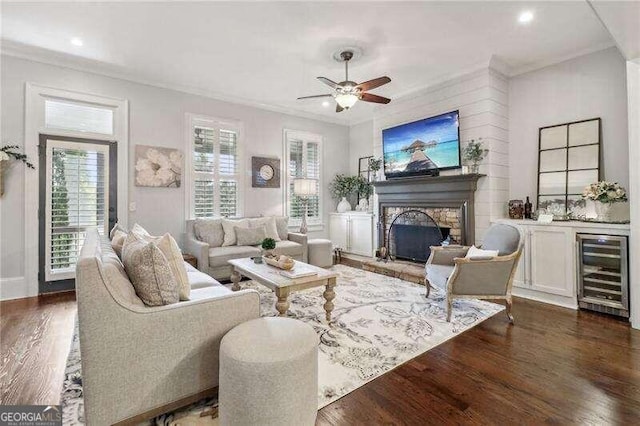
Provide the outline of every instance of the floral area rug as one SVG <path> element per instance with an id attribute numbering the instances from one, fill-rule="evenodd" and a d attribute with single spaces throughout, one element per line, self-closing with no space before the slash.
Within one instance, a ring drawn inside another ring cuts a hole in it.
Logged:
<path id="1" fill-rule="evenodd" d="M 466 299 L 454 300 L 452 321 L 447 324 L 444 293 L 437 289 L 432 290 L 430 297 L 426 299 L 424 287 L 413 283 L 337 264 L 333 269 L 339 273 L 332 324 L 328 325 L 325 320 L 323 288 L 318 287 L 290 295 L 289 315 L 312 325 L 320 337 L 319 360 L 318 407 L 322 408 L 403 363 L 454 337 L 504 309 L 501 305 L 478 300 Z M 62 396 L 64 424 L 83 424 L 83 409 L 79 345 L 76 331 L 67 365 Z M 180 424 L 184 425 L 217 424 L 217 419 L 199 416 L 218 404 L 215 400 L 208 400 L 156 418 L 152 423 L 160 425 Z M 261 316 L 276 316 L 275 297 L 270 290 L 252 281 L 241 282 L 242 288 L 254 288 L 261 294 Z"/>

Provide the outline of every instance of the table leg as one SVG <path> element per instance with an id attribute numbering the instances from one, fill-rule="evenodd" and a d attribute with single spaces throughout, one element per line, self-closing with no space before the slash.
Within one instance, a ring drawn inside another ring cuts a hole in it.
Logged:
<path id="1" fill-rule="evenodd" d="M 289 291 L 286 289 L 281 289 L 277 288 L 275 291 L 277 299 L 276 305 L 275 306 L 280 316 L 286 316 L 287 312 L 289 308 L 290 304 L 288 300 Z"/>
<path id="2" fill-rule="evenodd" d="M 232 273 L 231 272 L 230 280 L 233 282 L 232 291 L 238 291 L 241 289 L 239 283 L 241 280 L 241 274 L 234 269 Z"/>
<path id="3" fill-rule="evenodd" d="M 326 318 L 327 322 L 331 322 L 331 313 L 334 308 L 333 300 L 335 297 L 334 287 L 336 286 L 336 278 L 330 278 L 326 285 L 325 291 L 323 292 L 323 296 L 326 301 L 324 307 L 326 314 Z"/>

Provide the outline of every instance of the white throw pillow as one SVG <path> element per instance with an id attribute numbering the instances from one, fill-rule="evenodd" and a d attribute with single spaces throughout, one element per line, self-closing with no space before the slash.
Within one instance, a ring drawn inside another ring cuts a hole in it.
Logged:
<path id="1" fill-rule="evenodd" d="M 212 248 L 222 246 L 224 239 L 224 231 L 221 223 L 223 219 L 219 218 L 213 219 L 208 218 L 204 219 L 196 219 L 194 223 L 194 232 L 197 239 L 206 243 Z"/>
<path id="2" fill-rule="evenodd" d="M 478 248 L 474 246 L 471 246 L 467 253 L 465 257 L 467 258 L 484 257 L 494 257 L 498 256 L 499 251 L 497 250 L 485 250 Z"/>
<path id="3" fill-rule="evenodd" d="M 126 238 L 128 234 L 124 232 L 117 228 L 114 233 L 111 241 L 111 245 L 113 249 L 119 258 L 122 259 L 122 251 L 124 244 Z"/>
<path id="4" fill-rule="evenodd" d="M 130 232 L 135 234 L 141 237 L 146 237 L 151 236 L 146 229 L 145 229 L 140 225 L 137 223 L 135 223 L 132 228 Z"/>
<path id="5" fill-rule="evenodd" d="M 236 245 L 236 234 L 235 229 L 236 227 L 240 228 L 249 229 L 249 223 L 247 219 L 234 220 L 226 219 L 222 219 L 222 225 L 224 232 L 224 240 L 222 245 L 223 247 Z"/>
<path id="6" fill-rule="evenodd" d="M 274 239 L 276 241 L 281 241 L 276 224 L 275 217 L 263 217 L 261 218 L 249 219 L 249 228 L 254 229 L 262 228 L 264 225 L 266 233 L 266 237 Z"/>
<path id="7" fill-rule="evenodd" d="M 261 244 L 267 238 L 265 226 L 262 226 L 258 228 L 235 228 L 236 233 L 237 245 L 240 246 L 256 246 Z"/>

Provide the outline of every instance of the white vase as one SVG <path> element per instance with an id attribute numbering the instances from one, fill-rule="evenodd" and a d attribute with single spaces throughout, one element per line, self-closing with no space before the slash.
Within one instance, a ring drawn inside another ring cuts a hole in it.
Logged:
<path id="1" fill-rule="evenodd" d="M 603 222 L 611 222 L 611 213 L 612 203 L 595 202 L 595 208 L 597 216 L 597 220 Z"/>
<path id="2" fill-rule="evenodd" d="M 362 198 L 359 200 L 358 209 L 356 210 L 360 211 L 365 212 L 368 210 L 368 202 L 366 198 Z"/>
<path id="3" fill-rule="evenodd" d="M 347 201 L 346 197 L 342 197 L 342 200 L 338 203 L 337 208 L 338 213 L 342 213 L 353 210 L 352 209 L 351 204 Z"/>

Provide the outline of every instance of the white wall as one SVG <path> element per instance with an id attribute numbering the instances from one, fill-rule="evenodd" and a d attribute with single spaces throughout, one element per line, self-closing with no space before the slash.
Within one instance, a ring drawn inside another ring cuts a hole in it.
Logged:
<path id="1" fill-rule="evenodd" d="M 350 174 L 355 175 L 358 173 L 358 164 L 359 158 L 373 155 L 373 120 L 369 120 L 351 126 L 349 133 L 349 158 Z"/>
<path id="2" fill-rule="evenodd" d="M 538 142 L 538 129 L 545 126 L 598 117 L 602 117 L 602 147 L 604 155 L 604 176 L 606 180 L 617 181 L 625 187 L 629 185 L 627 121 L 627 93 L 625 60 L 614 47 L 511 78 L 509 82 L 509 140 L 511 149 L 510 164 L 510 198 L 521 199 L 529 195 L 534 204 L 537 192 Z"/>
<path id="3" fill-rule="evenodd" d="M 284 214 L 282 189 L 251 189 L 250 164 L 251 156 L 270 156 L 283 158 L 283 128 L 319 133 L 324 138 L 323 195 L 326 229 L 310 236 L 328 236 L 328 214 L 334 204 L 328 194 L 327 183 L 337 173 L 348 173 L 350 167 L 348 154 L 349 132 L 348 127 L 216 100 L 184 93 L 12 57 L 2 56 L 1 97 L 2 143 L 24 144 L 25 83 L 30 82 L 52 87 L 129 100 L 130 145 L 129 150 L 129 202 L 137 202 L 137 211 L 129 213 L 128 223 L 139 222 L 153 234 L 169 232 L 181 241 L 184 230 L 184 188 L 142 188 L 133 186 L 134 147 L 138 144 L 153 145 L 185 149 L 185 112 L 237 120 L 244 122 L 245 134 L 244 162 L 246 167 L 244 214 L 248 216 Z M 0 276 L 2 280 L 2 295 L 21 294 L 19 290 L 22 286 L 24 247 L 24 227 L 37 225 L 24 223 L 24 173 L 38 173 L 15 166 L 5 177 L 5 195 L 0 200 Z"/>
<path id="4" fill-rule="evenodd" d="M 460 138 L 463 143 L 473 138 L 483 138 L 485 148 L 489 149 L 489 155 L 480 166 L 480 172 L 487 175 L 478 182 L 475 207 L 476 217 L 476 241 L 481 242 L 484 232 L 489 226 L 491 221 L 505 216 L 508 193 L 508 158 L 509 154 L 508 135 L 508 84 L 505 76 L 490 68 L 485 68 L 428 88 L 413 95 L 396 100 L 375 110 L 373 123 L 373 152 L 376 157 L 382 157 L 382 130 L 387 128 L 454 110 L 459 110 Z M 443 174 L 458 174 L 460 170 L 444 171 Z"/>
<path id="5" fill-rule="evenodd" d="M 630 265 L 630 289 L 631 323 L 634 328 L 640 329 L 640 58 L 632 62 L 628 61 L 626 66 L 628 87 L 628 112 L 629 158 L 630 180 L 629 195 L 631 210 Z"/>

